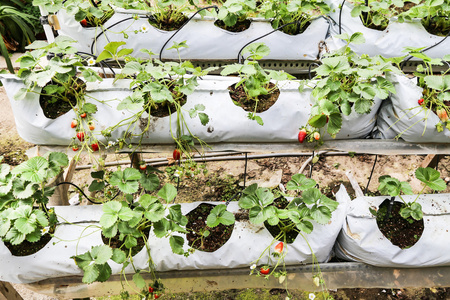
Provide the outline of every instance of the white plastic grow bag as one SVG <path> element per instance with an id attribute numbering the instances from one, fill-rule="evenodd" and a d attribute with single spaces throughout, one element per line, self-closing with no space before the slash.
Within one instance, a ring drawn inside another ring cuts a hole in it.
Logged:
<path id="1" fill-rule="evenodd" d="M 179 59 L 177 50 L 167 50 L 175 42 L 179 43 L 185 41 L 189 48 L 180 48 L 180 55 L 182 59 L 203 60 L 232 60 L 237 59 L 239 51 L 248 43 L 273 31 L 269 21 L 262 19 L 253 19 L 249 28 L 243 32 L 237 33 L 229 32 L 214 25 L 215 18 L 209 17 L 201 17 L 197 15 L 177 33 L 171 38 L 175 31 L 165 31 L 155 28 L 149 24 L 145 11 L 128 10 L 117 8 L 114 15 L 100 28 L 84 28 L 62 9 L 58 14 L 58 18 L 61 24 L 61 30 L 57 31 L 61 35 L 68 36 L 78 41 L 76 47 L 81 51 L 98 55 L 107 43 L 113 41 L 125 41 L 127 45 L 123 47 L 134 49 L 133 57 L 149 58 L 139 49 L 148 49 L 155 53 L 157 58 L 163 48 L 162 59 Z M 263 59 L 286 60 L 314 60 L 318 58 L 319 52 L 319 45 L 326 37 L 329 25 L 326 19 L 320 18 L 314 20 L 304 33 L 295 36 L 291 36 L 278 31 L 256 41 L 263 42 L 271 49 L 271 53 Z M 140 16 L 137 20 L 132 16 Z M 126 33 L 126 38 L 122 32 Z"/>
<path id="2" fill-rule="evenodd" d="M 433 58 L 442 58 L 448 54 L 448 49 L 450 46 L 450 39 L 448 39 L 428 33 L 421 23 L 420 18 L 415 20 L 402 23 L 399 23 L 395 17 L 391 19 L 387 28 L 382 31 L 372 29 L 365 27 L 359 17 L 351 17 L 352 4 L 346 1 L 342 9 L 341 22 L 341 33 L 348 33 L 350 37 L 354 32 L 362 32 L 366 42 L 358 45 L 350 44 L 350 46 L 358 55 L 367 54 L 370 56 L 381 55 L 385 57 L 395 57 L 405 55 L 403 51 L 405 47 L 412 47 L 416 48 L 432 46 L 444 40 L 444 41 L 437 46 L 425 51 L 426 54 Z M 329 15 L 335 22 L 331 22 L 330 31 L 331 38 L 327 39 L 327 43 L 330 49 L 340 48 L 346 44 L 343 40 L 333 37 L 339 34 L 339 6 L 342 1 L 332 0 L 334 11 Z"/>
<path id="3" fill-rule="evenodd" d="M 417 202 L 422 205 L 424 216 L 424 230 L 422 235 L 415 245 L 407 249 L 401 249 L 390 242 L 381 232 L 378 228 L 375 217 L 369 212 L 369 207 L 376 208 L 388 197 L 383 196 L 377 197 L 359 197 L 350 202 L 349 208 L 346 220 L 337 240 L 335 251 L 338 257 L 345 260 L 361 262 L 380 267 L 392 267 L 396 268 L 417 267 L 450 266 L 450 249 L 448 241 L 450 237 L 448 226 L 450 222 L 450 194 L 430 194 L 419 196 Z M 407 201 L 413 201 L 416 196 L 401 196 Z"/>
<path id="4" fill-rule="evenodd" d="M 101 205 L 87 206 L 59 206 L 55 207 L 55 213 L 57 214 L 59 225 L 57 225 L 54 236 L 45 247 L 34 254 L 26 256 L 13 256 L 7 247 L 0 240 L 0 281 L 16 283 L 30 283 L 46 279 L 66 276 L 83 275 L 83 272 L 70 257 L 75 255 L 79 255 L 91 250 L 92 246 L 99 246 L 104 244 L 101 237 L 101 227 L 99 223 L 99 219 L 103 213 Z M 133 263 L 137 269 L 145 269 L 148 265 L 148 255 L 145 247 L 133 257 Z M 108 264 L 111 266 L 112 274 L 119 274 L 123 267 L 109 259 Z M 125 269 L 125 273 L 134 273 L 131 265 Z"/>
<path id="5" fill-rule="evenodd" d="M 435 126 L 440 120 L 438 116 L 432 111 L 419 105 L 418 100 L 423 97 L 421 87 L 417 86 L 417 78 L 408 79 L 406 76 L 392 75 L 388 79 L 395 85 L 396 93 L 391 95 L 389 100 L 384 102 L 379 112 L 377 122 L 377 131 L 375 136 L 379 138 L 390 139 L 394 138 L 399 135 L 404 140 L 408 142 L 431 143 L 450 143 L 450 131 L 445 128 L 443 132 L 438 132 Z"/>
<path id="6" fill-rule="evenodd" d="M 247 221 L 236 221 L 230 239 L 220 248 L 213 252 L 203 252 L 198 250 L 186 257 L 172 253 L 168 239 L 159 239 L 154 236 L 153 231 L 150 235 L 149 242 L 152 258 L 155 263 L 157 271 L 230 268 L 250 267 L 259 257 L 267 246 L 271 244 L 273 237 L 264 226 L 251 224 Z M 325 262 L 330 259 L 332 247 L 345 217 L 350 198 L 342 186 L 336 196 L 339 206 L 333 213 L 330 221 L 326 226 L 315 223 L 313 233 L 305 235 L 319 262 Z M 284 245 L 287 252 L 285 259 L 286 265 L 294 265 L 312 263 L 311 251 L 303 238 L 299 235 L 292 244 Z M 186 203 L 181 205 L 183 214 L 188 213 L 200 204 L 198 203 Z M 240 210 L 236 201 L 228 204 L 228 211 L 235 213 Z M 258 263 L 262 265 L 267 263 L 267 254 Z M 187 251 L 189 247 L 185 241 L 184 250 Z M 207 202 L 213 204 L 224 204 L 221 202 Z"/>
<path id="7" fill-rule="evenodd" d="M 75 117 L 75 112 L 72 110 L 55 119 L 50 119 L 45 116 L 39 102 L 39 96 L 40 88 L 36 88 L 36 93 L 32 92 L 27 94 L 26 98 L 21 100 L 15 100 L 14 96 L 21 88 L 25 88 L 23 81 L 15 76 L 7 74 L 1 74 L 0 79 L 4 86 L 11 104 L 15 119 L 17 131 L 24 140 L 31 143 L 42 145 L 70 145 L 76 133 L 75 129 L 71 128 L 71 122 Z M 118 99 L 122 99 L 131 94 L 128 81 L 120 81 L 113 85 L 113 79 L 106 79 L 100 84 L 87 82 L 87 87 L 86 102 L 90 102 L 97 105 L 98 111 L 93 115 L 96 127 L 92 134 L 102 143 L 107 143 L 107 140 L 101 135 L 101 131 L 111 126 L 116 124 L 117 121 L 131 115 L 125 111 L 116 111 Z M 119 128 L 117 131 L 113 132 L 112 140 L 115 140 L 123 136 L 123 129 Z"/>

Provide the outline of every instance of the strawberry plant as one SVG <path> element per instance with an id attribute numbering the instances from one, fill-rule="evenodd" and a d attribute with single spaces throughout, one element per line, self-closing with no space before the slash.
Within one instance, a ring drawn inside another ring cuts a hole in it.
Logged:
<path id="1" fill-rule="evenodd" d="M 262 43 L 253 43 L 243 49 L 242 54 L 249 54 L 243 64 L 234 64 L 225 66 L 220 75 L 228 75 L 236 73 L 240 76 L 240 81 L 229 88 L 231 97 L 236 105 L 243 107 L 250 106 L 250 111 L 248 114 L 248 118 L 256 121 L 259 125 L 263 125 L 264 123 L 261 117 L 256 115 L 257 112 L 261 112 L 267 110 L 276 100 L 279 94 L 279 90 L 277 86 L 277 81 L 284 80 L 293 79 L 294 77 L 282 71 L 265 70 L 259 65 L 258 61 L 270 53 L 270 49 Z M 270 102 L 268 105 L 263 102 Z"/>
<path id="2" fill-rule="evenodd" d="M 303 33 L 312 21 L 317 18 L 330 12 L 330 8 L 328 4 L 321 0 L 315 0 L 309 1 L 295 0 L 275 1 L 271 0 L 271 1 L 264 2 L 263 6 L 260 10 L 262 15 L 267 19 L 272 19 L 271 26 L 275 29 L 283 25 L 294 22 L 295 24 L 287 25 L 280 30 L 287 34 L 294 35 Z"/>
<path id="3" fill-rule="evenodd" d="M 239 32 L 245 30 L 249 27 L 251 22 L 248 18 L 250 14 L 256 12 L 256 0 L 226 0 L 220 8 L 217 15 L 218 19 L 214 24 L 226 30 L 234 32 Z"/>
<path id="4" fill-rule="evenodd" d="M 134 89 L 133 93 L 118 104 L 117 109 L 133 111 L 133 116 L 122 121 L 102 131 L 103 136 L 109 137 L 113 131 L 121 127 L 126 127 L 126 132 L 123 137 L 132 137 L 140 143 L 151 127 L 153 118 L 167 117 L 171 119 L 175 113 L 177 128 L 170 128 L 170 133 L 177 147 L 177 153 L 174 153 L 174 159 L 181 156 L 181 152 L 188 160 L 191 156 L 191 151 L 196 149 L 195 141 L 204 146 L 204 142 L 192 134 L 185 120 L 186 114 L 182 106 L 187 102 L 187 96 L 195 91 L 198 77 L 206 75 L 213 67 L 202 71 L 200 67 L 195 68 L 191 62 L 187 61 L 181 62 L 163 62 L 156 60 L 140 61 L 130 58 L 116 79 L 131 78 L 130 88 Z M 208 115 L 204 113 L 205 108 L 204 104 L 197 104 L 187 112 L 190 118 L 197 118 L 204 127 L 209 121 Z M 179 51 L 180 48 L 188 46 L 184 43 L 176 43 L 170 48 Z M 151 56 L 152 52 L 144 51 Z M 127 142 L 132 140 L 123 140 Z"/>
<path id="5" fill-rule="evenodd" d="M 347 34 L 340 35 L 339 38 L 343 39 L 347 42 L 346 46 L 331 53 L 325 55 L 320 66 L 315 69 L 316 75 L 313 80 L 300 86 L 301 91 L 305 86 L 309 86 L 313 88 L 312 94 L 315 100 L 311 110 L 311 114 L 308 125 L 318 130 L 325 128 L 328 134 L 334 139 L 341 129 L 343 121 L 343 115 L 347 116 L 354 111 L 359 114 L 366 114 L 370 112 L 374 103 L 374 98 L 386 99 L 390 93 L 395 93 L 394 85 L 385 78 L 385 74 L 391 72 L 400 73 L 397 67 L 394 66 L 391 61 L 379 56 L 371 57 L 364 55 L 359 56 L 352 51 L 349 46 L 350 43 L 360 44 L 365 41 L 361 33 L 358 32 L 349 37 Z M 313 131 L 312 138 L 321 142 L 320 134 Z"/>
<path id="6" fill-rule="evenodd" d="M 361 0 L 352 1 L 353 7 L 351 13 L 351 17 L 359 17 L 364 25 L 366 27 L 378 30 L 385 30 L 387 27 L 391 18 L 395 16 L 398 16 L 399 21 L 409 20 L 410 18 L 402 14 L 402 10 L 406 8 L 404 4 L 411 3 L 416 3 L 420 2 L 415 0 L 413 1 L 395 0 L 381 1 L 371 0 L 367 1 Z"/>
<path id="7" fill-rule="evenodd" d="M 382 176 L 379 179 L 379 183 L 378 189 L 382 194 L 391 196 L 392 197 L 398 197 L 403 203 L 402 207 L 400 210 L 400 214 L 404 219 L 412 218 L 416 220 L 421 220 L 423 217 L 422 207 L 417 201 L 419 197 L 425 190 L 427 188 L 437 191 L 441 191 L 446 189 L 446 184 L 444 180 L 440 178 L 440 173 L 436 170 L 428 167 L 426 168 L 418 168 L 415 172 L 415 177 L 423 183 L 423 188 L 412 202 L 407 202 L 403 199 L 402 194 L 407 195 L 411 195 L 413 194 L 411 186 L 408 182 L 400 182 L 399 180 L 388 175 Z M 372 213 L 377 214 L 372 209 Z"/>
<path id="8" fill-rule="evenodd" d="M 244 209 L 248 210 L 249 216 L 249 221 L 254 224 L 264 224 L 269 230 L 274 237 L 273 241 L 266 248 L 257 260 L 253 262 L 255 266 L 259 264 L 266 254 L 269 254 L 263 268 L 260 269 L 259 274 L 266 276 L 272 275 L 281 278 L 280 283 L 284 281 L 287 275 L 284 263 L 284 259 L 288 251 L 288 247 L 293 241 L 298 234 L 302 236 L 308 244 L 305 234 L 310 234 L 314 229 L 313 221 L 319 224 L 327 224 L 330 220 L 333 212 L 338 207 L 338 203 L 323 195 L 316 186 L 315 180 L 306 178 L 304 174 L 295 174 L 286 185 L 286 189 L 296 193 L 293 199 L 289 201 L 286 197 L 291 197 L 287 194 L 283 194 L 277 199 L 269 189 L 258 187 L 256 183 L 248 187 L 242 192 L 242 196 L 239 200 L 239 206 Z M 316 262 L 314 251 L 310 248 L 313 262 Z M 315 276 L 320 276 L 320 269 L 318 268 L 318 274 Z M 251 275 L 256 269 L 252 268 Z M 268 270 L 268 266 L 271 266 L 271 270 Z"/>
<path id="9" fill-rule="evenodd" d="M 34 157 L 24 162 L 13 169 L 8 164 L 0 164 L 0 238 L 11 245 L 18 245 L 24 243 L 28 243 L 31 248 L 32 244 L 38 242 L 43 236 L 45 231 L 54 232 L 55 227 L 57 222 L 57 218 L 53 210 L 47 207 L 49 201 L 49 197 L 53 195 L 55 187 L 48 186 L 49 181 L 60 173 L 62 169 L 68 165 L 68 156 L 62 153 L 54 152 L 45 157 Z M 31 254 L 27 252 L 23 255 Z"/>

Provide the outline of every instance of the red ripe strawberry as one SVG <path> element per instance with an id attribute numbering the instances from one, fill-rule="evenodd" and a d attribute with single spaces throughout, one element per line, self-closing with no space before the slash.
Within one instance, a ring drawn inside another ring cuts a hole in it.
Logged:
<path id="1" fill-rule="evenodd" d="M 270 272 L 270 268 L 266 266 L 264 266 L 260 268 L 260 273 L 263 275 L 268 275 Z"/>
<path id="2" fill-rule="evenodd" d="M 99 147 L 98 143 L 94 143 L 90 145 L 92 146 L 91 147 L 94 152 L 99 150 Z"/>
<path id="3" fill-rule="evenodd" d="M 161 296 L 159 294 L 155 294 L 154 297 L 154 299 L 157 299 Z"/>
<path id="4" fill-rule="evenodd" d="M 84 132 L 77 132 L 76 136 L 79 140 L 80 141 L 84 141 L 84 140 L 85 135 Z"/>
<path id="5" fill-rule="evenodd" d="M 153 293 L 154 292 L 154 288 L 150 286 L 149 289 L 149 293 Z"/>
<path id="6" fill-rule="evenodd" d="M 320 133 L 318 132 L 314 132 L 314 135 L 313 136 L 315 140 L 319 140 L 320 138 Z"/>
<path id="7" fill-rule="evenodd" d="M 78 123 L 77 120 L 72 120 L 71 124 L 71 128 L 73 128 L 77 127 Z"/>
<path id="8" fill-rule="evenodd" d="M 425 99 L 421 98 L 418 100 L 418 104 L 421 105 L 423 104 L 424 100 Z"/>
<path id="9" fill-rule="evenodd" d="M 444 108 L 443 108 L 436 110 L 436 113 L 442 122 L 447 122 L 449 119 L 447 112 Z"/>
<path id="10" fill-rule="evenodd" d="M 75 144 L 72 148 L 73 151 L 78 151 L 79 149 L 80 148 L 76 145 Z"/>
<path id="11" fill-rule="evenodd" d="M 175 149 L 173 152 L 173 159 L 176 160 L 180 160 L 181 156 L 181 151 L 179 149 Z"/>
<path id="12" fill-rule="evenodd" d="M 84 111 L 81 115 L 80 113 L 80 117 L 82 118 L 86 118 L 87 115 Z"/>
<path id="13" fill-rule="evenodd" d="M 284 246 L 283 242 L 279 242 L 275 247 L 274 250 L 276 253 L 281 254 L 283 251 Z"/>
<path id="14" fill-rule="evenodd" d="M 144 163 L 139 165 L 139 169 L 144 171 L 145 169 L 146 171 L 147 165 Z"/>
<path id="15" fill-rule="evenodd" d="M 307 135 L 307 133 L 306 129 L 301 129 L 299 132 L 298 137 L 298 141 L 301 143 L 303 143 Z"/>
<path id="16" fill-rule="evenodd" d="M 84 19 L 80 21 L 80 23 L 82 26 L 83 27 L 87 27 L 87 21 L 88 20 Z"/>

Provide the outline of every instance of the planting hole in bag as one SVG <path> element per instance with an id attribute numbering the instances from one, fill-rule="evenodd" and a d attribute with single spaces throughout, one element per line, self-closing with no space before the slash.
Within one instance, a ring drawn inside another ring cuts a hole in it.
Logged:
<path id="1" fill-rule="evenodd" d="M 228 225 L 220 224 L 214 227 L 209 227 L 207 224 L 207 219 L 215 205 L 203 203 L 187 214 L 188 222 L 185 228 L 190 232 L 186 234 L 186 238 L 190 247 L 197 250 L 207 252 L 214 252 L 224 245 L 230 238 L 234 228 L 234 224 Z"/>
<path id="2" fill-rule="evenodd" d="M 391 202 L 387 199 L 381 203 L 378 209 L 376 221 L 379 229 L 382 233 L 392 244 L 397 246 L 402 249 L 406 249 L 411 247 L 421 238 L 424 228 L 424 224 L 423 219 L 415 220 L 411 217 L 406 219 L 401 216 L 399 212 L 402 207 L 402 202 L 394 201 L 390 212 L 389 203 Z"/>
<path id="3" fill-rule="evenodd" d="M 74 85 L 71 89 L 67 89 L 59 84 L 54 84 L 50 83 L 46 85 L 43 89 L 43 94 L 39 98 L 39 102 L 45 117 L 52 119 L 56 119 L 58 117 L 63 115 L 69 111 L 77 105 L 77 100 L 76 95 L 81 95 L 85 93 L 86 85 L 84 81 L 78 78 L 74 82 L 73 80 Z"/>

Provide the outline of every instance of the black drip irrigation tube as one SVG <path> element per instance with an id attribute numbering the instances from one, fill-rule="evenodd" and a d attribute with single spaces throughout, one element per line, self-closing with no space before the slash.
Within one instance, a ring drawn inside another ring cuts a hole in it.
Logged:
<path id="1" fill-rule="evenodd" d="M 101 61 L 100 64 L 103 71 L 104 76 L 106 77 L 106 73 L 104 69 L 103 65 L 107 67 L 112 73 L 115 77 L 116 74 L 114 70 L 109 64 L 104 61 Z M 97 57 L 96 55 L 85 52 L 78 51 L 77 54 L 80 55 L 85 55 L 93 57 L 95 59 L 97 59 Z"/>
<path id="2" fill-rule="evenodd" d="M 186 22 L 169 37 L 163 45 L 160 51 L 159 56 L 159 60 L 162 60 L 162 53 L 170 40 L 186 25 L 200 12 L 207 9 L 214 8 L 217 14 L 219 10 L 219 9 L 217 6 L 213 5 L 211 6 L 205 7 L 200 9 L 191 16 Z"/>
<path id="3" fill-rule="evenodd" d="M 272 31 L 265 34 L 252 40 L 244 45 L 239 51 L 237 57 L 238 63 L 241 64 L 242 64 L 243 57 L 241 54 L 244 48 L 258 40 L 259 40 L 289 25 L 295 24 L 299 25 L 299 21 L 295 21 L 288 23 L 281 26 L 277 28 Z"/>
<path id="4" fill-rule="evenodd" d="M 61 182 L 55 185 L 58 186 L 65 184 L 71 185 L 73 186 L 80 191 L 83 196 L 90 202 L 94 204 L 103 204 L 103 202 L 98 202 L 93 200 L 89 198 L 79 186 L 71 182 Z M 133 152 L 131 156 L 131 163 L 130 167 L 134 166 L 133 165 L 134 155 L 135 157 L 136 152 Z M 110 201 L 115 199 L 120 193 L 120 189 L 116 194 Z"/>

